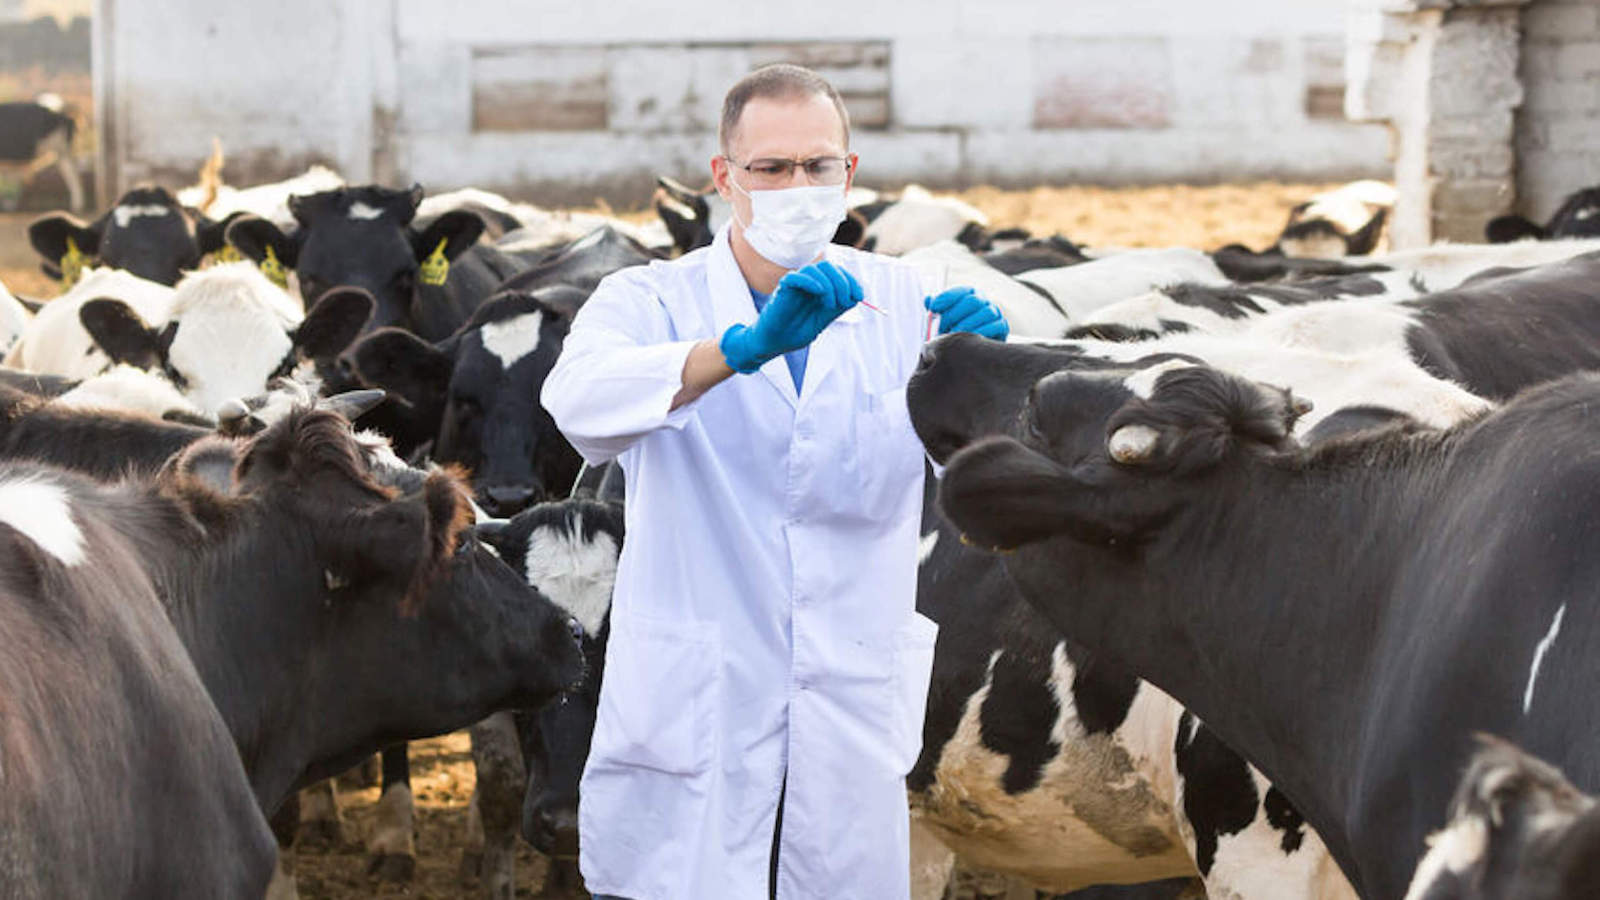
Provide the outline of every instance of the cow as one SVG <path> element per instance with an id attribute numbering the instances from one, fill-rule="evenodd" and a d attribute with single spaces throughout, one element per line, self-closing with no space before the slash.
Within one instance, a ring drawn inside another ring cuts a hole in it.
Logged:
<path id="1" fill-rule="evenodd" d="M 1600 238 L 1600 184 L 1574 192 L 1567 197 L 1545 225 L 1541 226 L 1519 215 L 1504 215 L 1491 220 L 1486 226 L 1486 238 L 1491 243 L 1499 244 L 1527 239 L 1544 240 L 1571 238 Z"/>
<path id="2" fill-rule="evenodd" d="M 42 306 L 4 357 L 4 366 L 38 373 L 85 379 L 108 370 L 115 363 L 97 347 L 79 319 L 79 311 L 83 305 L 95 299 L 114 298 L 124 302 L 148 322 L 165 322 L 174 294 L 172 287 L 138 277 L 124 270 L 97 267 L 86 270 L 81 278 L 69 291 Z"/>
<path id="3" fill-rule="evenodd" d="M 589 292 L 560 284 L 531 292 L 505 291 L 486 303 L 451 337 L 432 345 L 400 329 L 382 329 L 362 339 L 350 352 L 362 383 L 381 388 L 403 401 L 421 423 L 434 423 L 431 457 L 439 463 L 460 465 L 472 473 L 477 502 L 490 515 L 505 519 L 533 502 L 567 493 L 583 463 L 539 402 L 539 390 L 558 356 L 573 318 Z"/>
<path id="4" fill-rule="evenodd" d="M 953 240 L 973 250 L 992 250 L 988 218 L 980 211 L 955 197 L 935 195 L 919 185 L 909 185 L 893 199 L 884 199 L 857 208 L 867 222 L 861 248 L 895 257 L 947 240 Z"/>
<path id="5" fill-rule="evenodd" d="M 1429 850 L 1417 868 L 1405 900 L 1573 900 L 1600 896 L 1600 805 L 1578 789 L 1557 769 L 1503 741 L 1481 734 L 1478 748 L 1451 803 L 1448 825 L 1428 838 Z"/>
<path id="6" fill-rule="evenodd" d="M 372 186 L 350 187 L 288 199 L 297 227 L 288 233 L 266 219 L 242 215 L 229 225 L 226 240 L 247 258 L 285 279 L 292 269 L 300 295 L 308 307 L 327 292 L 341 286 L 362 288 L 373 296 L 377 307 L 369 328 L 402 327 L 430 341 L 442 340 L 455 330 L 503 279 L 527 266 L 525 262 L 477 245 L 486 223 L 477 214 L 463 209 L 443 213 L 421 230 L 411 226 L 424 192 L 419 184 L 405 191 Z"/>
<path id="7" fill-rule="evenodd" d="M 0 163 L 19 164 L 23 165 L 21 181 L 26 182 L 51 164 L 57 167 L 68 190 L 70 207 L 74 210 L 83 208 L 84 196 L 80 177 L 71 149 L 76 132 L 76 121 L 64 112 L 59 97 L 47 95 L 33 102 L 0 102 Z"/>
<path id="8" fill-rule="evenodd" d="M 1594 645 L 1596 552 L 1586 518 L 1595 506 L 1592 404 L 1600 403 L 1600 377 L 1581 374 L 1531 388 L 1499 409 L 1442 431 L 1372 430 L 1303 450 L 1290 437 L 1301 408 L 1290 392 L 1198 365 L 1156 372 L 1057 372 L 1038 381 L 1008 435 L 981 439 L 950 456 L 939 490 L 939 505 L 960 532 L 978 546 L 1012 551 L 1002 562 L 1026 600 L 1082 645 L 1113 657 L 1166 691 L 1265 773 L 1322 838 L 1362 898 L 1400 898 L 1479 729 L 1505 735 L 1567 770 L 1580 785 L 1600 780 L 1600 761 L 1591 751 L 1595 717 L 1577 698 L 1600 672 Z M 913 382 L 909 404 L 916 423 L 930 400 Z M 941 395 L 936 402 L 959 413 L 966 398 Z"/>
<path id="9" fill-rule="evenodd" d="M 148 524 L 120 490 L 36 463 L 0 463 L 0 679 L 5 683 L 5 714 L 0 725 L 0 894 L 22 898 L 113 896 L 193 898 L 263 896 L 273 871 L 277 848 L 227 727 L 172 625 L 161 597 L 161 576 L 148 565 L 143 536 Z"/>
<path id="10" fill-rule="evenodd" d="M 1090 259 L 1081 248 L 1062 235 L 1054 235 L 1047 238 L 1029 238 L 1016 246 L 1005 250 L 982 253 L 983 262 L 1007 275 L 1016 276 L 1037 269 L 1054 269 L 1086 262 Z"/>
<path id="11" fill-rule="evenodd" d="M 325 292 L 302 319 L 298 303 L 248 262 L 222 264 L 189 274 L 176 288 L 165 317 L 146 319 L 135 307 L 111 297 L 86 301 L 78 311 L 79 320 L 98 348 L 112 361 L 159 373 L 206 415 L 214 416 L 225 402 L 262 393 L 272 378 L 287 375 L 303 364 L 330 369 L 371 317 L 374 303 L 364 290 L 343 288 Z"/>
<path id="12" fill-rule="evenodd" d="M 4 355 L 21 337 L 32 317 L 31 311 L 8 291 L 3 283 L 0 283 L 0 356 Z"/>
<path id="13" fill-rule="evenodd" d="M 519 240 L 550 246 L 572 242 L 602 227 L 609 227 L 652 251 L 653 255 L 664 255 L 672 249 L 675 239 L 661 220 L 639 225 L 618 218 L 597 213 L 563 210 L 550 210 L 525 203 L 514 202 L 499 194 L 475 188 L 466 188 L 426 197 L 419 205 L 414 223 L 417 228 L 424 229 L 437 217 L 453 210 L 467 210 L 479 215 L 486 223 L 485 237 L 497 242 L 505 236 L 515 234 Z"/>
<path id="14" fill-rule="evenodd" d="M 89 224 L 68 213 L 51 213 L 34 220 L 28 227 L 29 242 L 42 258 L 41 269 L 71 288 L 87 265 L 95 265 L 124 270 L 139 277 L 168 286 L 175 285 L 184 273 L 199 268 L 204 257 L 223 248 L 227 220 L 216 221 L 180 204 L 164 187 L 138 186 L 124 193 L 110 210 Z"/>
<path id="15" fill-rule="evenodd" d="M 1396 198 L 1395 187 L 1386 183 L 1367 180 L 1349 183 L 1333 190 L 1323 192 L 1293 207 L 1274 248 L 1288 258 L 1338 259 L 1342 257 L 1369 255 L 1378 249 L 1383 230 Z"/>

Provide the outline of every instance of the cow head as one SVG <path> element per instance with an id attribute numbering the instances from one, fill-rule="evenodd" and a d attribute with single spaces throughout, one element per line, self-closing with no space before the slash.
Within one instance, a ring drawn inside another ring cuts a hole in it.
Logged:
<path id="1" fill-rule="evenodd" d="M 113 361 L 164 374 L 196 407 L 213 416 L 226 401 L 263 392 L 271 378 L 286 375 L 305 360 L 326 368 L 349 345 L 371 314 L 373 300 L 361 290 L 343 290 L 326 294 L 298 325 L 284 318 L 286 297 L 249 265 L 237 264 L 209 269 L 190 276 L 179 288 L 167 323 L 147 324 L 132 307 L 120 300 L 103 298 L 87 301 L 79 310 L 79 319 L 93 340 Z"/>
<path id="2" fill-rule="evenodd" d="M 589 500 L 568 500 L 535 505 L 506 522 L 478 528 L 480 534 L 522 578 L 575 618 L 582 628 L 582 643 L 588 667 L 583 683 L 538 712 L 517 716 L 528 780 L 522 816 L 522 834 L 537 849 L 551 856 L 575 856 L 577 851 L 577 815 L 579 782 L 588 753 L 597 714 L 609 624 L 610 602 L 624 531 L 621 505 Z"/>
<path id="3" fill-rule="evenodd" d="M 1520 215 L 1504 215 L 1491 220 L 1486 226 L 1486 238 L 1491 243 L 1507 243 L 1525 239 L 1550 239 L 1595 237 L 1600 236 L 1600 185 L 1578 191 L 1568 196 L 1546 225 L 1541 226 Z"/>
<path id="4" fill-rule="evenodd" d="M 1575 788 L 1559 770 L 1498 739 L 1481 736 L 1479 748 L 1451 804 L 1449 825 L 1428 838 L 1429 849 L 1417 868 L 1405 900 L 1551 900 L 1595 896 L 1600 890 L 1600 806 Z"/>
<path id="5" fill-rule="evenodd" d="M 575 480 L 582 462 L 538 400 L 543 383 L 558 357 L 573 316 L 587 294 L 571 287 L 552 287 L 529 293 L 509 292 L 490 299 L 452 337 L 433 345 L 399 329 L 383 329 L 363 339 L 351 353 L 362 381 L 392 393 L 422 415 L 437 413 L 438 428 L 432 456 L 438 462 L 458 465 L 472 472 L 479 504 L 494 516 L 507 517 L 537 500 L 565 494 Z"/>
<path id="6" fill-rule="evenodd" d="M 459 210 L 444 213 L 420 230 L 410 227 L 423 194 L 420 184 L 404 191 L 371 186 L 347 188 L 290 198 L 289 207 L 299 227 L 288 235 L 271 222 L 258 217 L 243 216 L 229 225 L 226 239 L 246 257 L 270 270 L 276 265 L 295 271 L 301 295 L 308 307 L 337 287 L 358 287 L 370 293 L 377 304 L 370 328 L 389 326 L 412 328 L 419 313 L 430 308 L 450 305 L 445 288 L 450 262 L 475 243 L 485 228 L 484 221 L 475 213 Z"/>
<path id="7" fill-rule="evenodd" d="M 387 743 L 461 728 L 500 708 L 534 708 L 577 682 L 584 667 L 569 617 L 517 576 L 476 538 L 465 484 L 452 472 L 415 470 L 399 462 L 381 441 L 357 438 L 341 415 L 303 406 L 247 442 L 212 438 L 194 444 L 168 464 L 157 484 L 201 529 L 192 544 L 169 549 L 187 556 L 172 590 L 193 595 L 194 632 L 184 638 L 237 738 L 263 803 L 272 809 L 288 789 L 340 770 Z M 252 707 L 250 697 L 294 697 L 293 712 Z M 249 690 L 219 690 L 240 672 L 249 672 Z"/>
<path id="8" fill-rule="evenodd" d="M 1008 436 L 984 438 L 953 455 L 940 483 L 940 504 L 951 521 L 979 546 L 1007 549 L 1060 535 L 1093 545 L 1132 545 L 1150 538 L 1170 514 L 1193 496 L 1198 477 L 1244 456 L 1289 448 L 1294 422 L 1310 407 L 1287 392 L 1179 359 L 1143 368 L 1089 372 L 1066 370 L 1042 378 L 1033 388 Z"/>
<path id="9" fill-rule="evenodd" d="M 174 286 L 185 271 L 197 269 L 203 257 L 224 247 L 223 235 L 230 220 L 213 221 L 196 211 L 183 206 L 163 187 L 139 187 L 125 193 L 111 210 L 89 225 L 66 213 L 52 213 L 33 222 L 29 227 L 30 243 L 44 259 L 43 268 L 48 274 L 72 283 L 85 265 L 97 260 L 99 265 L 126 270 L 145 279 Z"/>

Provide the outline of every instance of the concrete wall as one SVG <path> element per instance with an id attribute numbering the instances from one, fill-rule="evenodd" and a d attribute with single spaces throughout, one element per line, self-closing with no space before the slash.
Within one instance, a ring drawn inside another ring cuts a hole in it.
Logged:
<path id="1" fill-rule="evenodd" d="M 228 146 L 231 180 L 284 176 L 310 159 L 326 160 L 358 179 L 420 180 L 433 190 L 471 184 L 554 200 L 643 200 L 657 172 L 702 181 L 712 152 L 719 99 L 737 77 L 766 61 L 791 61 L 815 66 L 838 85 L 851 108 L 865 181 L 943 184 L 1321 178 L 1374 175 L 1385 167 L 1386 129 L 1343 121 L 1343 10 L 1320 0 L 1217 0 L 1204 4 L 1149 0 L 1081 0 L 1069 5 L 1031 0 L 816 0 L 805 7 L 698 0 L 679 4 L 385 0 L 289 0 L 269 5 L 220 4 L 206 0 L 97 0 L 97 69 L 111 125 L 106 164 L 116 186 L 151 177 L 180 181 L 199 166 L 214 133 Z"/>
<path id="2" fill-rule="evenodd" d="M 1396 247 L 1418 246 L 1439 239 L 1482 241 L 1487 220 L 1513 210 L 1543 222 L 1571 191 L 1600 182 L 1600 0 L 1351 0 L 1347 64 L 1349 83 L 1346 111 L 1353 120 L 1386 123 L 1395 133 L 1394 177 L 1399 197 L 1390 235 Z"/>

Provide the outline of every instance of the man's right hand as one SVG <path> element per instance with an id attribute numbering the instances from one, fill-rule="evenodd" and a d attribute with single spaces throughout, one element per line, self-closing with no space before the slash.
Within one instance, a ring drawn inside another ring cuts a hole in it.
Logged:
<path id="1" fill-rule="evenodd" d="M 862 287 L 849 273 L 827 261 L 809 264 L 785 275 L 755 323 L 751 325 L 733 325 L 722 336 L 719 347 L 729 366 L 740 373 L 754 372 L 769 360 L 810 344 L 828 324 L 863 298 Z"/>

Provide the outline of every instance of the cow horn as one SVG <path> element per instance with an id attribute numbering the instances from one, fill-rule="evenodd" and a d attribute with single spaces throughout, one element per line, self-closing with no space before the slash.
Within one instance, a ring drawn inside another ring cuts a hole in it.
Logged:
<path id="1" fill-rule="evenodd" d="M 216 415 L 218 423 L 227 424 L 235 423 L 249 415 L 249 409 L 243 401 L 236 398 L 232 398 L 223 402 L 217 407 Z"/>
<path id="2" fill-rule="evenodd" d="M 1303 416 L 1311 412 L 1315 408 L 1312 400 L 1297 396 L 1291 396 L 1290 403 L 1291 411 L 1298 417 Z"/>
<path id="3" fill-rule="evenodd" d="M 375 407 L 386 398 L 385 390 L 369 388 L 349 391 L 334 395 L 319 401 L 318 406 L 323 409 L 339 413 L 348 420 L 352 421 Z"/>
<path id="4" fill-rule="evenodd" d="M 1134 424 L 1121 427 L 1111 435 L 1108 441 L 1108 449 L 1111 456 L 1116 462 L 1127 464 L 1135 464 L 1147 461 L 1154 455 L 1160 436 L 1159 432 L 1150 426 Z"/>

